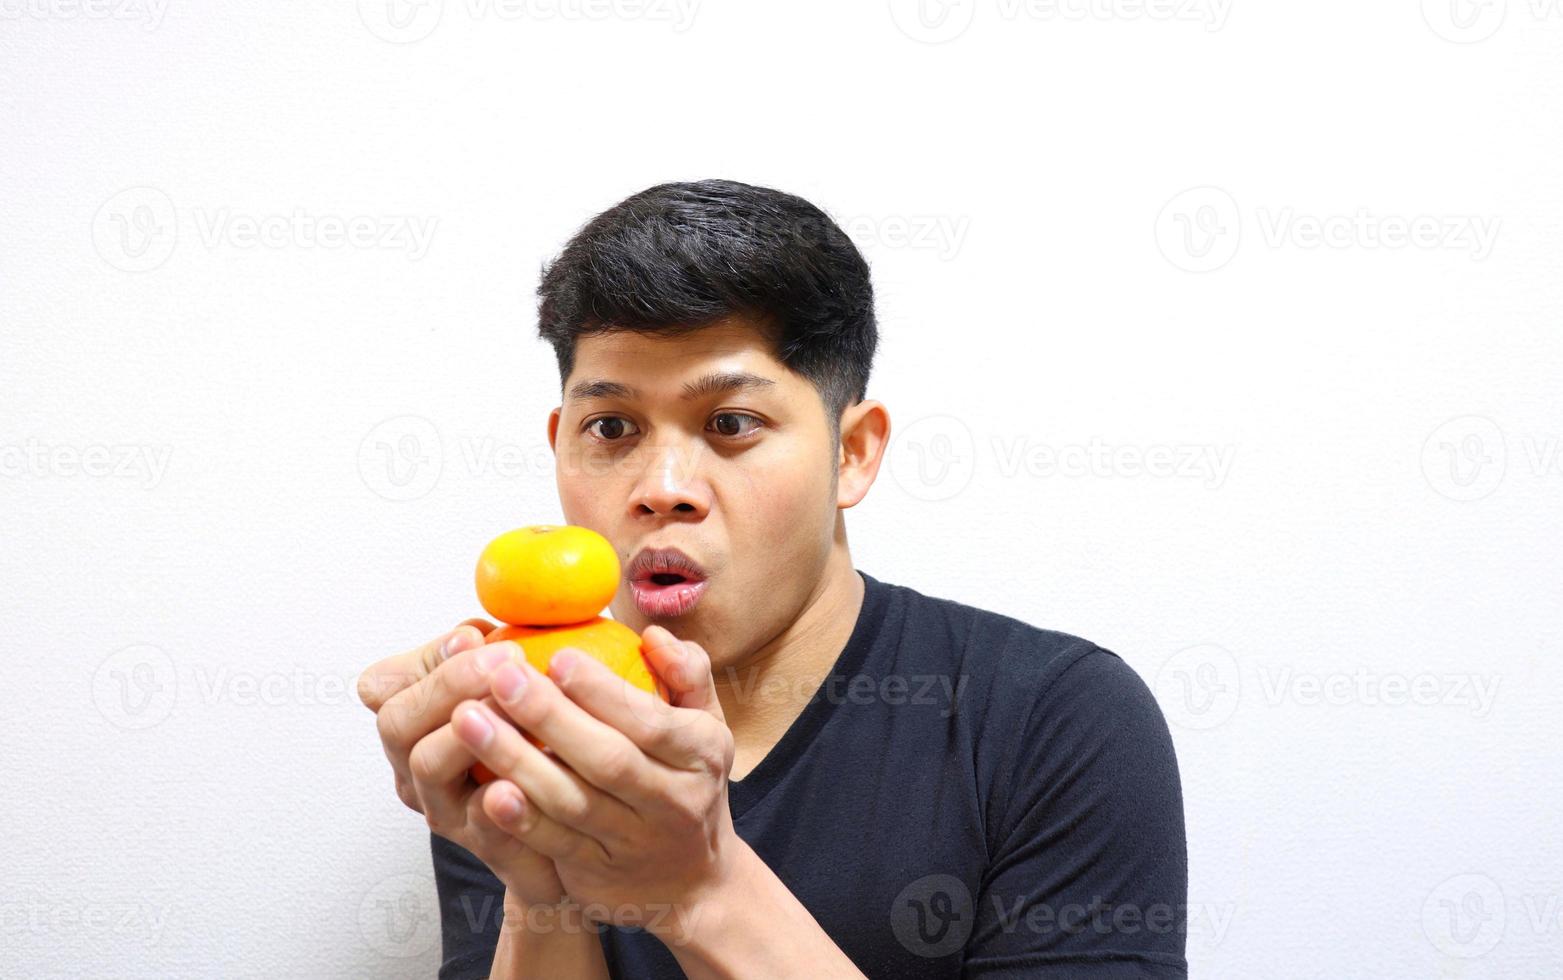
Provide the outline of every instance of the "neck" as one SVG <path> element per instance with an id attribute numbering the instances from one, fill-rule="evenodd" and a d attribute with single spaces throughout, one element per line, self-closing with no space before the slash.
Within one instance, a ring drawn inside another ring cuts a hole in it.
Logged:
<path id="1" fill-rule="evenodd" d="M 717 672 L 714 681 L 723 712 L 737 744 L 734 779 L 747 771 L 746 756 L 763 756 L 807 704 L 836 661 L 851 635 L 863 604 L 864 582 L 853 566 L 850 552 L 843 546 L 833 547 L 824 572 L 793 623 L 741 664 Z"/>

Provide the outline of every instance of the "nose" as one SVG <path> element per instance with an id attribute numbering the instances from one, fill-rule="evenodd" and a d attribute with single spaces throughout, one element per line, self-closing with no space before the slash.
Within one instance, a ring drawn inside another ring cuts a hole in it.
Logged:
<path id="1" fill-rule="evenodd" d="M 710 506 L 710 490 L 702 475 L 699 463 L 701 452 L 700 447 L 690 448 L 671 445 L 649 449 L 650 457 L 635 486 L 631 497 L 636 515 L 678 516 L 688 518 L 705 517 Z"/>

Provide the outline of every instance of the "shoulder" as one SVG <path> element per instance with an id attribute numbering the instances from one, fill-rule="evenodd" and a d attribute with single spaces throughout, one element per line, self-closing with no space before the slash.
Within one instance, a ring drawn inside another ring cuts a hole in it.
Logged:
<path id="1" fill-rule="evenodd" d="M 1079 635 L 1032 624 L 1016 617 L 957 600 L 927 594 L 909 586 L 880 582 L 886 600 L 895 611 L 906 642 L 933 649 L 966 679 L 973 693 L 991 708 L 1028 713 L 1048 698 L 1101 695 L 1113 706 L 1142 708 L 1149 691 L 1137 673 L 1113 651 Z"/>
<path id="2" fill-rule="evenodd" d="M 996 830 L 1009 825 L 1026 802 L 1014 797 L 1082 777 L 1099 787 L 1111 783 L 1127 791 L 1144 792 L 1154 783 L 1173 796 L 1177 794 L 1176 759 L 1164 714 L 1144 679 L 1114 651 L 1081 636 L 1028 623 L 1016 617 L 955 600 L 928 595 L 907 586 L 888 585 L 886 595 L 904 610 L 904 628 L 940 639 L 935 654 L 955 674 L 956 712 L 965 731 L 978 785 Z"/>

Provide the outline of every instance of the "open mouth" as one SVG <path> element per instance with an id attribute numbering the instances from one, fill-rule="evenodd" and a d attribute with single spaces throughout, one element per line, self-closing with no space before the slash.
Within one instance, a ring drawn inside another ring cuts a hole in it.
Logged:
<path id="1" fill-rule="evenodd" d="M 645 549 L 635 557 L 629 570 L 630 591 L 638 610 L 649 619 L 667 619 L 685 615 L 693 609 L 709 586 L 704 570 L 696 561 L 675 548 Z"/>

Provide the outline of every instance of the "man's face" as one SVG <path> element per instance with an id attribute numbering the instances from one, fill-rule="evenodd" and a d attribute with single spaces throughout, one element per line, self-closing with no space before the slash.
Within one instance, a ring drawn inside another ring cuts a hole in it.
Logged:
<path id="1" fill-rule="evenodd" d="M 548 425 L 565 521 L 596 530 L 613 542 L 625 573 L 610 607 L 615 618 L 639 631 L 654 622 L 705 647 L 717 665 L 730 664 L 765 645 L 796 619 L 820 581 L 836 528 L 838 449 L 818 390 L 775 358 L 766 337 L 748 322 L 735 318 L 680 336 L 651 336 L 615 331 L 581 338 L 561 406 L 552 413 Z M 634 583 L 633 561 L 644 548 L 678 548 L 701 567 L 705 585 L 672 584 L 669 575 Z"/>

